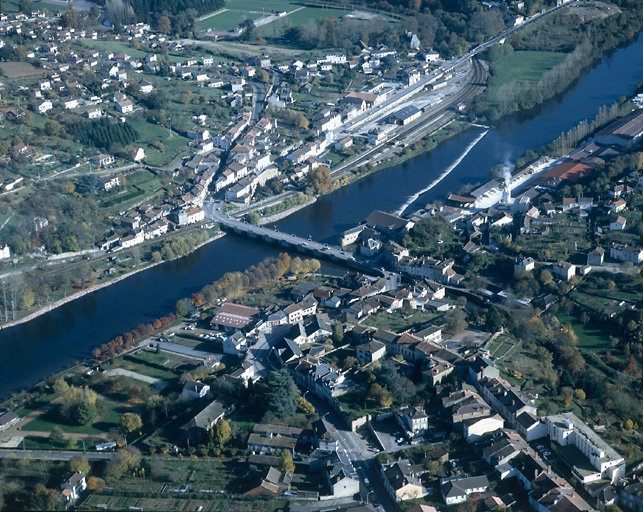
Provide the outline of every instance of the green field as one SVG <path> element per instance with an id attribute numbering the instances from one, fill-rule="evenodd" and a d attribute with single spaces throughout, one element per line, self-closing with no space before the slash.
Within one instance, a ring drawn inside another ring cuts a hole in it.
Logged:
<path id="1" fill-rule="evenodd" d="M 570 324 L 573 328 L 578 337 L 578 348 L 583 352 L 592 352 L 609 349 L 610 347 L 609 334 L 597 326 L 590 324 L 583 324 L 575 317 L 561 311 L 556 315 L 562 324 Z"/>
<path id="2" fill-rule="evenodd" d="M 81 510 L 95 510 L 99 509 L 114 510 L 126 510 L 130 509 L 141 510 L 158 510 L 191 511 L 200 510 L 207 512 L 270 512 L 283 509 L 286 503 L 285 501 L 269 500 L 237 501 L 224 498 L 207 498 L 203 499 L 179 498 L 140 498 L 121 496 L 114 496 L 102 494 L 92 494 L 76 509 Z"/>
<path id="3" fill-rule="evenodd" d="M 61 11 L 67 9 L 67 5 L 63 3 L 59 3 L 61 4 L 47 2 L 47 0 L 33 0 L 33 10 L 38 10 L 52 12 L 56 12 Z M 2 8 L 3 12 L 18 12 L 19 0 L 6 0 L 2 2 Z"/>
<path id="4" fill-rule="evenodd" d="M 332 17 L 338 18 L 344 16 L 350 11 L 342 9 L 330 8 L 307 7 L 259 28 L 260 33 L 267 37 L 276 37 L 284 30 L 289 27 L 303 25 L 311 22 L 315 20 Z"/>
<path id="5" fill-rule="evenodd" d="M 162 166 L 167 165 L 180 156 L 186 153 L 187 139 L 170 132 L 165 128 L 156 124 L 152 124 L 141 118 L 136 117 L 129 120 L 130 124 L 135 128 L 138 133 L 138 138 L 137 142 L 142 146 L 145 151 L 146 155 L 145 163 L 154 166 Z M 150 144 L 159 142 L 163 145 L 163 149 L 159 150 Z"/>
<path id="6" fill-rule="evenodd" d="M 48 412 L 36 418 L 24 426 L 22 430 L 26 432 L 32 431 L 43 432 L 50 432 L 54 426 L 59 426 L 64 432 L 69 433 L 86 434 L 99 436 L 120 428 L 120 420 L 121 414 L 130 410 L 120 404 L 107 400 L 98 399 L 97 406 L 102 413 L 98 415 L 95 421 L 91 425 L 76 426 L 68 425 L 60 421 L 55 408 Z"/>
<path id="7" fill-rule="evenodd" d="M 399 333 L 412 327 L 427 323 L 435 319 L 438 315 L 431 312 L 418 310 L 410 314 L 406 311 L 402 310 L 398 310 L 393 313 L 382 313 L 371 316 L 363 322 L 364 325 Z"/>
<path id="8" fill-rule="evenodd" d="M 566 54 L 561 52 L 525 51 L 516 51 L 502 57 L 492 65 L 495 72 L 493 83 L 489 88 L 488 92 L 490 99 L 496 99 L 500 89 L 505 85 L 513 82 L 527 84 L 537 83 L 543 76 L 543 75 L 565 59 Z"/>
<path id="9" fill-rule="evenodd" d="M 254 20 L 264 17 L 261 12 L 256 12 L 232 10 L 228 10 L 203 20 L 198 23 L 199 29 L 204 30 L 211 29 L 217 31 L 229 31 L 234 29 L 243 21 L 247 19 Z"/>
<path id="10" fill-rule="evenodd" d="M 0 62 L 0 74 L 8 78 L 38 77 L 44 75 L 44 70 L 26 62 Z"/>

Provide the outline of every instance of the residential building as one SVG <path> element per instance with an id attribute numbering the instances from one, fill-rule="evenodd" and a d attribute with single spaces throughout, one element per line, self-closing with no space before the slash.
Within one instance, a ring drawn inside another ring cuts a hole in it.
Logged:
<path id="1" fill-rule="evenodd" d="M 87 487 L 85 474 L 80 471 L 77 471 L 69 477 L 66 481 L 61 484 L 62 496 L 65 501 L 71 502 L 76 501 Z"/>
<path id="2" fill-rule="evenodd" d="M 225 414 L 225 410 L 222 404 L 215 400 L 209 404 L 184 425 L 181 428 L 187 438 L 197 440 L 203 440 L 215 424 L 223 418 Z"/>
<path id="3" fill-rule="evenodd" d="M 554 445 L 564 462 L 570 466 L 573 475 L 580 483 L 585 484 L 603 479 L 613 483 L 623 480 L 626 465 L 624 458 L 602 439 L 587 425 L 571 412 L 567 412 L 556 415 L 548 416 L 546 420 L 550 440 Z"/>
<path id="4" fill-rule="evenodd" d="M 183 400 L 189 401 L 190 400 L 201 399 L 208 395 L 210 390 L 210 386 L 199 381 L 189 379 L 184 385 L 181 396 Z"/>
<path id="5" fill-rule="evenodd" d="M 616 244 L 610 248 L 610 257 L 616 260 L 626 262 L 632 263 L 637 265 L 643 262 L 643 248 L 637 248 L 626 245 Z"/>
<path id="6" fill-rule="evenodd" d="M 618 493 L 617 503 L 621 507 L 632 512 L 643 512 L 643 480 L 639 479 L 639 480 L 629 484 L 620 489 Z"/>
<path id="7" fill-rule="evenodd" d="M 302 435 L 303 429 L 294 427 L 290 427 L 266 424 L 257 424 L 253 427 L 253 431 L 249 436 L 247 443 L 248 451 L 257 454 L 281 454 L 284 450 L 289 452 L 294 455 L 296 447 Z"/>
<path id="8" fill-rule="evenodd" d="M 598 247 L 591 251 L 587 255 L 587 265 L 592 266 L 603 266 L 605 251 L 602 247 Z"/>
<path id="9" fill-rule="evenodd" d="M 223 352 L 226 354 L 235 356 L 239 357 L 243 356 L 247 352 L 249 347 L 247 338 L 241 331 L 237 331 L 232 334 L 224 338 L 223 343 Z"/>
<path id="10" fill-rule="evenodd" d="M 386 352 L 386 346 L 382 343 L 378 341 L 370 341 L 370 342 L 359 345 L 356 348 L 356 356 L 359 362 L 363 364 L 368 364 L 378 360 L 385 356 Z"/>
<path id="11" fill-rule="evenodd" d="M 328 468 L 324 473 L 328 490 L 328 494 L 334 499 L 347 498 L 351 498 L 360 491 L 360 481 L 351 466 L 341 463 L 336 463 Z"/>
<path id="12" fill-rule="evenodd" d="M 568 281 L 575 275 L 576 271 L 576 266 L 568 262 L 563 261 L 559 261 L 558 263 L 551 266 L 551 273 L 563 280 Z"/>
<path id="13" fill-rule="evenodd" d="M 466 502 L 469 496 L 475 493 L 479 493 L 486 492 L 489 487 L 489 483 L 487 477 L 483 475 L 482 476 L 464 477 L 451 477 L 441 479 L 441 492 L 446 505 L 453 505 Z"/>
<path id="14" fill-rule="evenodd" d="M 485 417 L 468 419 L 462 422 L 463 430 L 463 435 L 468 442 L 473 443 L 481 440 L 484 435 L 494 432 L 504 427 L 504 420 L 500 415 L 497 414 Z"/>
<path id="15" fill-rule="evenodd" d="M 421 407 L 408 407 L 396 414 L 396 418 L 401 427 L 414 436 L 421 435 L 427 431 L 428 427 L 428 416 Z"/>
<path id="16" fill-rule="evenodd" d="M 2 243 L 0 243 L 0 260 L 7 259 L 9 259 L 11 255 L 10 247 L 6 244 Z"/>
<path id="17" fill-rule="evenodd" d="M 404 459 L 382 465 L 381 471 L 383 483 L 385 488 L 393 500 L 400 501 L 418 499 L 426 495 L 427 491 L 421 483 L 418 475 L 408 460 Z"/>
<path id="18" fill-rule="evenodd" d="M 534 415 L 537 415 L 537 409 L 533 400 L 525 395 L 522 391 L 512 386 L 507 382 L 501 379 L 495 378 L 486 378 L 478 381 L 477 386 L 485 400 L 498 412 L 507 420 L 512 427 L 517 428 L 518 424 L 517 417 L 524 412 L 528 412 Z"/>

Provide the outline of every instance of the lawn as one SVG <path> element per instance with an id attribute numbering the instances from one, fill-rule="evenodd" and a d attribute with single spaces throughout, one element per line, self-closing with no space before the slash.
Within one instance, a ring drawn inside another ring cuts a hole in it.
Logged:
<path id="1" fill-rule="evenodd" d="M 392 313 L 381 313 L 371 316 L 363 322 L 365 325 L 398 333 L 406 330 L 414 326 L 418 326 L 422 324 L 427 323 L 435 319 L 438 315 L 434 313 L 426 311 L 415 311 L 409 314 L 408 312 L 402 309 Z"/>
<path id="2" fill-rule="evenodd" d="M 260 33 L 267 37 L 278 37 L 282 31 L 289 27 L 303 25 L 315 20 L 332 17 L 339 18 L 347 14 L 351 10 L 332 8 L 304 7 L 304 8 L 259 28 Z"/>
<path id="3" fill-rule="evenodd" d="M 22 430 L 26 432 L 32 431 L 45 432 L 50 432 L 54 426 L 59 426 L 64 432 L 69 433 L 86 434 L 100 436 L 108 433 L 112 430 L 120 428 L 120 418 L 123 413 L 130 409 L 120 404 L 107 400 L 98 399 L 97 406 L 102 412 L 92 424 L 80 426 L 67 425 L 59 420 L 57 408 L 56 408 L 36 418 L 24 426 Z"/>
<path id="4" fill-rule="evenodd" d="M 41 68 L 38 68 L 27 62 L 0 62 L 0 74 L 10 79 L 30 77 L 38 77 L 43 75 L 45 71 Z"/>
<path id="5" fill-rule="evenodd" d="M 238 501 L 225 498 L 207 496 L 202 499 L 182 498 L 175 497 L 169 498 L 143 498 L 97 494 L 92 494 L 76 508 L 80 510 L 95 510 L 99 509 L 114 510 L 161 510 L 188 511 L 201 510 L 205 512 L 270 512 L 284 509 L 287 502 L 267 499 L 257 500 Z"/>
<path id="6" fill-rule="evenodd" d="M 247 19 L 254 21 L 264 16 L 261 12 L 251 12 L 247 10 L 243 11 L 239 10 L 228 10 L 198 22 L 198 28 L 202 30 L 211 29 L 217 31 L 230 31 L 234 29 L 243 21 Z"/>
<path id="7" fill-rule="evenodd" d="M 566 54 L 561 52 L 525 51 L 516 51 L 502 57 L 492 65 L 495 71 L 495 78 L 488 92 L 490 98 L 496 99 L 501 87 L 512 82 L 523 83 L 537 83 L 543 76 L 546 72 L 550 70 L 565 59 Z"/>
<path id="8" fill-rule="evenodd" d="M 146 154 L 145 163 L 152 166 L 163 166 L 168 164 L 179 157 L 187 153 L 187 149 L 188 139 L 170 132 L 165 128 L 159 125 L 150 123 L 141 118 L 136 117 L 130 119 L 129 123 L 135 128 L 138 134 L 137 143 L 142 146 Z M 162 143 L 161 149 L 152 146 L 153 143 Z"/>
<path id="9" fill-rule="evenodd" d="M 605 350 L 610 348 L 609 334 L 599 327 L 590 323 L 588 324 L 583 324 L 576 318 L 562 311 L 557 314 L 559 321 L 563 324 L 570 324 L 573 328 L 578 337 L 578 346 L 581 351 L 586 352 L 595 352 L 601 350 Z"/>

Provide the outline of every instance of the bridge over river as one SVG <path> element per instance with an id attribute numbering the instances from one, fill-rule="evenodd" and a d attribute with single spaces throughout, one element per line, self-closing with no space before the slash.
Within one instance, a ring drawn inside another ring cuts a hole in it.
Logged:
<path id="1" fill-rule="evenodd" d="M 310 238 L 306 239 L 295 235 L 279 231 L 276 226 L 272 228 L 254 225 L 243 220 L 230 217 L 221 211 L 221 203 L 211 202 L 204 207 L 208 218 L 218 223 L 221 229 L 226 232 L 234 233 L 256 239 L 294 251 L 339 264 L 353 269 L 385 276 L 385 272 L 366 261 L 358 258 L 339 247 L 315 241 Z"/>

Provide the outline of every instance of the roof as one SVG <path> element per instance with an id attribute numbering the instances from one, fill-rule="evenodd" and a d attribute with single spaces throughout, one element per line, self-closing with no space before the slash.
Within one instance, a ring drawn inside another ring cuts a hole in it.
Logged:
<path id="1" fill-rule="evenodd" d="M 391 116 L 400 121 L 403 121 L 421 112 L 422 111 L 413 105 L 408 105 L 395 112 L 395 113 Z"/>
<path id="2" fill-rule="evenodd" d="M 406 227 L 409 221 L 400 217 L 377 210 L 370 213 L 366 219 L 366 225 L 373 228 L 378 227 L 385 228 L 392 231 L 397 231 Z"/>
<path id="3" fill-rule="evenodd" d="M 9 410 L 1 414 L 0 415 L 0 426 L 6 425 L 15 420 L 18 418 L 18 415 L 14 412 L 10 410 Z"/>
<path id="4" fill-rule="evenodd" d="M 222 404 L 215 400 L 208 405 L 196 415 L 187 423 L 181 428 L 184 430 L 188 430 L 192 428 L 196 428 L 208 430 L 214 423 L 224 415 L 225 410 Z"/>
<path id="5" fill-rule="evenodd" d="M 383 467 L 383 473 L 390 485 L 395 491 L 409 484 L 420 486 L 421 484 L 419 480 L 413 475 L 411 463 L 408 460 L 404 459 L 392 463 Z"/>
<path id="6" fill-rule="evenodd" d="M 643 134 L 643 110 L 637 110 L 629 115 L 621 118 L 599 132 L 599 135 L 615 135 L 626 138 L 635 138 Z"/>
<path id="7" fill-rule="evenodd" d="M 234 303 L 226 302 L 217 309 L 211 323 L 217 325 L 222 325 L 226 327 L 243 328 L 247 326 L 251 323 L 254 316 L 260 313 L 258 309 Z"/>
<path id="8" fill-rule="evenodd" d="M 454 478 L 442 479 L 441 486 L 442 493 L 445 498 L 465 495 L 470 493 L 474 489 L 484 487 L 488 487 L 489 483 L 487 477 L 484 475 L 479 476 L 460 478 L 456 477 Z"/>

